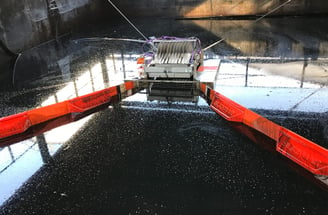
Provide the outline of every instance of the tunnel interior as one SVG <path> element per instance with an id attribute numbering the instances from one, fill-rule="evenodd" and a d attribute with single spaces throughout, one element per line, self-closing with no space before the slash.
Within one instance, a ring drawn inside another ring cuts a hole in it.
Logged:
<path id="1" fill-rule="evenodd" d="M 60 0 L 34 0 L 30 1 L 4 0 L 0 5 L 0 118 L 71 99 L 111 87 L 138 76 L 137 59 L 150 48 L 135 41 L 153 37 L 170 36 L 182 38 L 198 37 L 203 49 L 220 40 L 216 45 L 204 51 L 203 62 L 219 62 L 214 82 L 214 89 L 246 107 L 316 143 L 328 150 L 328 4 L 321 0 L 282 1 L 236 0 L 175 0 L 121 1 L 81 0 L 74 1 Z M 166 99 L 162 100 L 145 90 L 123 100 L 117 104 L 98 108 L 84 115 L 74 122 L 64 125 L 69 119 L 65 116 L 43 124 L 30 130 L 33 135 L 26 138 L 17 137 L 13 140 L 0 139 L 0 214 L 323 214 L 327 213 L 328 181 L 326 176 L 314 175 L 275 151 L 275 141 L 240 123 L 229 123 L 214 113 L 204 99 L 194 93 L 189 85 L 161 85 L 152 92 L 168 93 Z M 132 22 L 130 23 L 114 8 L 112 3 Z M 143 34 L 138 33 L 131 23 Z"/>

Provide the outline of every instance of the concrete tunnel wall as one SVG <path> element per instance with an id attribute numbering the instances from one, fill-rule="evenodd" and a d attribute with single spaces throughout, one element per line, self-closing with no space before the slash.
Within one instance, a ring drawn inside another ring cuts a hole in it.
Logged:
<path id="1" fill-rule="evenodd" d="M 70 32 L 74 28 L 85 28 L 85 24 L 90 24 L 104 17 L 108 11 L 104 4 L 108 5 L 107 1 L 97 0 L 13 0 L 2 0 L 0 3 L 0 84 L 0 88 L 11 85 L 5 80 L 10 80 L 11 75 L 15 61 L 16 54 L 50 40 L 54 39 L 58 36 Z"/>
<path id="2" fill-rule="evenodd" d="M 101 1 L 97 0 L 75 0 L 73 1 L 67 0 L 4 0 L 0 4 L 0 38 L 2 45 L 7 47 L 10 51 L 17 52 L 27 49 L 56 37 L 56 35 L 60 35 L 70 31 L 73 26 L 82 25 L 84 20 L 98 18 L 101 10 Z"/>

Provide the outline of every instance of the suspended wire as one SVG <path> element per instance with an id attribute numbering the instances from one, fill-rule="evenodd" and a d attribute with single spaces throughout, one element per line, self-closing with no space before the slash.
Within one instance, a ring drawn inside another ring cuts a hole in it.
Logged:
<path id="1" fill-rule="evenodd" d="M 134 25 L 123 13 L 118 7 L 116 7 L 114 3 L 110 0 L 107 1 L 121 14 L 124 19 L 125 17 L 125 19 L 138 33 L 146 40 L 148 40 L 148 38 Z"/>
<path id="2" fill-rule="evenodd" d="M 215 42 L 216 43 L 213 43 L 202 50 L 205 51 L 220 43 L 224 41 L 226 39 L 223 38 L 221 39 L 220 40 Z"/>
<path id="3" fill-rule="evenodd" d="M 254 24 L 258 22 L 264 18 L 275 12 L 286 5 L 290 3 L 293 0 L 287 0 L 287 1 L 281 4 L 275 8 L 271 10 L 265 14 L 255 20 L 252 24 Z M 226 40 L 227 39 L 223 38 L 219 40 L 204 48 L 203 51 L 205 51 L 222 42 Z"/>
<path id="4" fill-rule="evenodd" d="M 100 37 L 91 37 L 89 38 L 83 38 L 75 39 L 74 42 L 90 42 L 107 41 L 123 41 L 132 42 L 143 43 L 143 44 L 147 42 L 148 41 L 135 39 L 120 38 L 116 38 Z"/>
<path id="5" fill-rule="evenodd" d="M 257 23 L 258 22 L 267 16 L 275 12 L 286 5 L 290 3 L 292 0 L 287 0 L 287 1 L 277 7 L 273 9 L 267 13 L 263 15 L 257 19 L 255 20 L 253 24 Z"/>
<path id="6" fill-rule="evenodd" d="M 15 80 L 16 76 L 15 78 L 16 74 L 16 70 L 18 62 L 22 55 L 22 53 L 19 53 L 16 58 L 15 61 L 13 68 L 12 80 L 12 84 L 14 87 L 15 83 Z"/>

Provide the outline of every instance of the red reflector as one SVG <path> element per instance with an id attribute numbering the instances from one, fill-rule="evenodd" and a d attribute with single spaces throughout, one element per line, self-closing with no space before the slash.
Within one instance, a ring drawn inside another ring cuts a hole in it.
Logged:
<path id="1" fill-rule="evenodd" d="M 210 71 L 217 71 L 219 67 L 217 66 L 200 66 L 197 71 L 199 72 Z"/>

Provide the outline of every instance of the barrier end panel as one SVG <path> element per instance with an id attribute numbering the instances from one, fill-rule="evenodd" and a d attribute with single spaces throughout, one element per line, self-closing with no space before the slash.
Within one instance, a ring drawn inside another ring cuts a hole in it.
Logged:
<path id="1" fill-rule="evenodd" d="M 214 111 L 229 121 L 239 122 L 243 122 L 243 118 L 246 108 L 240 105 L 224 96 L 216 92 L 214 94 L 214 99 L 212 100 L 211 107 Z"/>
<path id="2" fill-rule="evenodd" d="M 285 128 L 282 128 L 281 135 L 277 144 L 277 151 L 305 168 L 309 171 L 317 175 L 328 176 L 328 150 L 293 132 Z"/>

